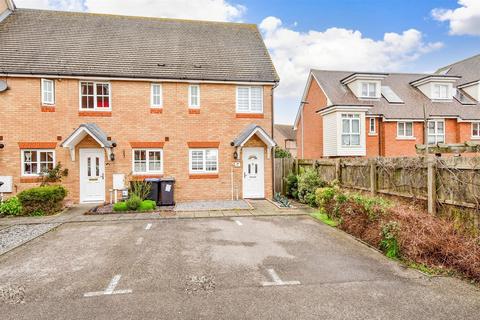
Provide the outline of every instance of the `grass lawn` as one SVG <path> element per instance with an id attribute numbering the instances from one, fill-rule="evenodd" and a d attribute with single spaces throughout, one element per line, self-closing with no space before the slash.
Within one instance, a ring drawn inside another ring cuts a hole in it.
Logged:
<path id="1" fill-rule="evenodd" d="M 311 214 L 311 216 L 317 219 L 330 226 L 335 227 L 339 224 L 338 223 L 327 216 L 327 214 L 326 214 L 319 211 L 316 212 Z"/>

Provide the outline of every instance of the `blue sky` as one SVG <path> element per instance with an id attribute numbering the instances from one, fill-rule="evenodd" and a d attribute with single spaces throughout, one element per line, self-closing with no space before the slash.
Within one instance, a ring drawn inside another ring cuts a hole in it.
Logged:
<path id="1" fill-rule="evenodd" d="M 276 123 L 293 123 L 308 73 L 309 68 L 369 71 L 430 72 L 455 61 L 480 53 L 480 0 L 336 0 L 298 1 L 210 0 L 14 0 L 19 7 L 28 7 L 152 16 L 228 21 L 238 21 L 258 24 L 281 79 L 281 83 L 276 92 Z"/>

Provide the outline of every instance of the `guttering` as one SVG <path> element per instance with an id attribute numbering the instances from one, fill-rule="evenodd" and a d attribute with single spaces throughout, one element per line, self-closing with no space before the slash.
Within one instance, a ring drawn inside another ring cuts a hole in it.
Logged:
<path id="1" fill-rule="evenodd" d="M 473 80 L 475 81 L 471 81 L 457 86 L 457 88 L 461 89 L 466 88 L 471 86 L 480 84 L 480 80 Z"/>
<path id="2" fill-rule="evenodd" d="M 366 112 L 372 108 L 374 107 L 370 105 L 333 105 L 326 108 L 318 110 L 315 112 L 323 116 L 335 112 Z"/>
<path id="3" fill-rule="evenodd" d="M 462 78 L 460 76 L 440 75 L 428 75 L 426 76 L 421 78 L 410 82 L 409 84 L 415 87 L 417 87 L 423 84 L 428 83 L 433 81 L 440 82 L 451 83 L 455 83 L 458 79 Z"/>

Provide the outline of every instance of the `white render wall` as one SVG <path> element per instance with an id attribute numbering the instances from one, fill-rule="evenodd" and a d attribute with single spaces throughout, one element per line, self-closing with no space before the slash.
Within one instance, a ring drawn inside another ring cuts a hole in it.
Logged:
<path id="1" fill-rule="evenodd" d="M 331 113 L 323 116 L 323 152 L 324 156 L 337 156 L 338 133 L 337 132 L 337 122 L 336 113 Z"/>

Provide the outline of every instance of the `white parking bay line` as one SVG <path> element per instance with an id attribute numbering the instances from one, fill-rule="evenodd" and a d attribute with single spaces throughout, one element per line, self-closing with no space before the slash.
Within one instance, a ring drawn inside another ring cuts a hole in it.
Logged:
<path id="1" fill-rule="evenodd" d="M 145 227 L 145 230 L 150 230 L 152 226 L 152 223 L 148 223 Z"/>
<path id="2" fill-rule="evenodd" d="M 237 220 L 233 220 L 235 221 L 237 225 L 242 226 L 243 224 L 243 223 Z"/>
<path id="3" fill-rule="evenodd" d="M 299 285 L 302 284 L 298 281 L 285 281 L 281 280 L 281 279 L 275 271 L 274 269 L 267 269 L 267 270 L 273 281 L 274 282 L 262 282 L 262 286 L 276 286 L 295 285 Z"/>
<path id="4" fill-rule="evenodd" d="M 142 238 L 144 237 L 141 237 L 137 239 L 136 244 L 137 245 L 141 245 L 144 239 Z"/>
<path id="5" fill-rule="evenodd" d="M 119 290 L 115 290 L 115 289 L 119 282 L 121 278 L 121 275 L 115 275 L 107 287 L 104 291 L 90 292 L 85 293 L 83 297 L 89 297 L 105 295 L 110 295 L 123 294 L 132 293 L 132 290 L 128 289 Z"/>

